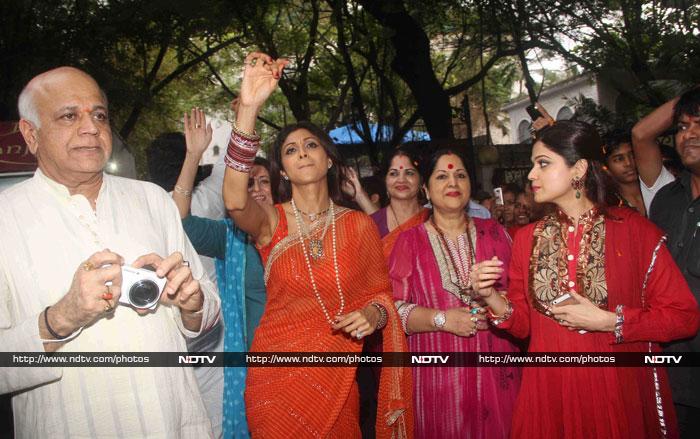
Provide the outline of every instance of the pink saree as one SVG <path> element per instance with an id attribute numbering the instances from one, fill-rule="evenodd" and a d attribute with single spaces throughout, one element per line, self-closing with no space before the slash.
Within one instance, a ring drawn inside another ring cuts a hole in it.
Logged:
<path id="1" fill-rule="evenodd" d="M 413 369 L 414 387 L 414 432 L 416 438 L 505 438 L 509 436 L 514 405 L 519 387 L 521 373 L 518 368 L 506 367 L 461 368 L 443 367 L 417 367 Z M 442 279 L 449 279 L 445 259 L 435 236 L 431 239 L 425 225 L 421 224 L 401 234 L 395 245 L 389 261 L 390 277 L 393 285 L 394 299 L 432 308 L 446 309 L 464 306 L 456 296 L 446 289 Z M 494 328 L 477 332 L 477 336 L 465 338 L 445 332 L 416 333 L 408 336 L 408 343 L 410 352 L 515 352 L 519 350 L 508 334 Z M 474 218 L 472 232 L 476 239 L 476 262 L 496 256 L 504 262 L 504 273 L 508 273 L 508 264 L 510 260 L 510 241 L 503 228 L 494 221 Z M 497 289 L 506 290 L 507 279 Z"/>

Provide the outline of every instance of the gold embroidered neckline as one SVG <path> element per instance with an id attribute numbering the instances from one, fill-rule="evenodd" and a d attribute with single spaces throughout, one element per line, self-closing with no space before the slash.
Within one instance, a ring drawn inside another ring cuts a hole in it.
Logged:
<path id="1" fill-rule="evenodd" d="M 569 282 L 568 258 L 569 254 L 567 240 L 569 229 L 574 223 L 573 219 L 559 211 L 539 221 L 535 227 L 532 252 L 530 260 L 529 291 L 536 309 L 547 316 L 553 300 L 571 290 Z M 604 260 L 605 252 L 605 220 L 599 209 L 595 207 L 582 215 L 578 222 L 581 227 L 580 244 L 578 254 L 573 256 L 576 261 L 576 282 L 577 292 L 589 298 L 593 303 L 602 308 L 607 308 L 607 289 Z"/>

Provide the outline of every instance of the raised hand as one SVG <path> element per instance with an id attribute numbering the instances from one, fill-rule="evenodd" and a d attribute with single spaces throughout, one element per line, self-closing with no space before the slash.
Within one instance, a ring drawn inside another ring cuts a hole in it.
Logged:
<path id="1" fill-rule="evenodd" d="M 253 52 L 248 54 L 245 60 L 245 65 L 239 97 L 240 106 L 260 108 L 276 88 L 284 68 L 290 61 L 283 59 L 273 60 L 269 55 L 259 52 Z"/>
<path id="2" fill-rule="evenodd" d="M 532 129 L 536 132 L 547 126 L 554 125 L 555 121 L 549 114 L 544 107 L 537 102 L 534 107 L 543 115 L 532 122 Z"/>
<path id="3" fill-rule="evenodd" d="M 199 108 L 193 108 L 189 116 L 186 112 L 184 115 L 184 128 L 187 153 L 193 155 L 199 159 L 203 154 L 211 142 L 213 131 L 210 123 L 206 124 L 206 119 L 204 111 Z"/>
<path id="4" fill-rule="evenodd" d="M 354 168 L 350 166 L 345 167 L 345 174 L 348 178 L 342 182 L 341 188 L 344 193 L 350 197 L 355 199 L 359 192 L 363 190 L 360 182 L 356 172 Z"/>

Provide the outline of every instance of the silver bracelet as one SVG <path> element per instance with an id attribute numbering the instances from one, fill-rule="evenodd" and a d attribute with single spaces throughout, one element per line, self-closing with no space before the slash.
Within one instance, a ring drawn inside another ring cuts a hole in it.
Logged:
<path id="1" fill-rule="evenodd" d="M 192 191 L 191 190 L 187 190 L 178 185 L 175 185 L 174 188 L 174 192 L 178 193 L 184 196 L 185 197 L 191 197 L 192 193 Z"/>

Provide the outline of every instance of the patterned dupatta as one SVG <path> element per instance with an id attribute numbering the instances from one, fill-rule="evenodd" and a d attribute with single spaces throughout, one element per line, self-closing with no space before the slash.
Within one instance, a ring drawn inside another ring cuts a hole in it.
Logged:
<path id="1" fill-rule="evenodd" d="M 224 352 L 246 352 L 246 347 L 245 282 L 246 250 L 247 235 L 233 224 L 232 219 L 226 219 L 226 250 L 224 259 L 216 259 L 217 281 L 220 293 L 222 316 L 224 320 Z M 223 416 L 223 437 L 229 438 L 244 439 L 249 437 L 244 407 L 244 387 L 246 376 L 246 367 L 224 367 Z"/>
<path id="2" fill-rule="evenodd" d="M 568 284 L 570 280 L 567 257 L 568 253 L 567 236 L 574 221 L 560 211 L 546 216 L 535 225 L 529 275 L 529 291 L 535 308 L 540 312 L 549 316 L 548 309 L 556 298 L 570 291 Z M 600 308 L 607 309 L 608 294 L 605 273 L 605 243 L 606 239 L 604 217 L 596 207 L 582 215 L 579 221 L 583 226 L 578 254 L 576 258 L 576 284 L 581 295 L 585 296 Z"/>

